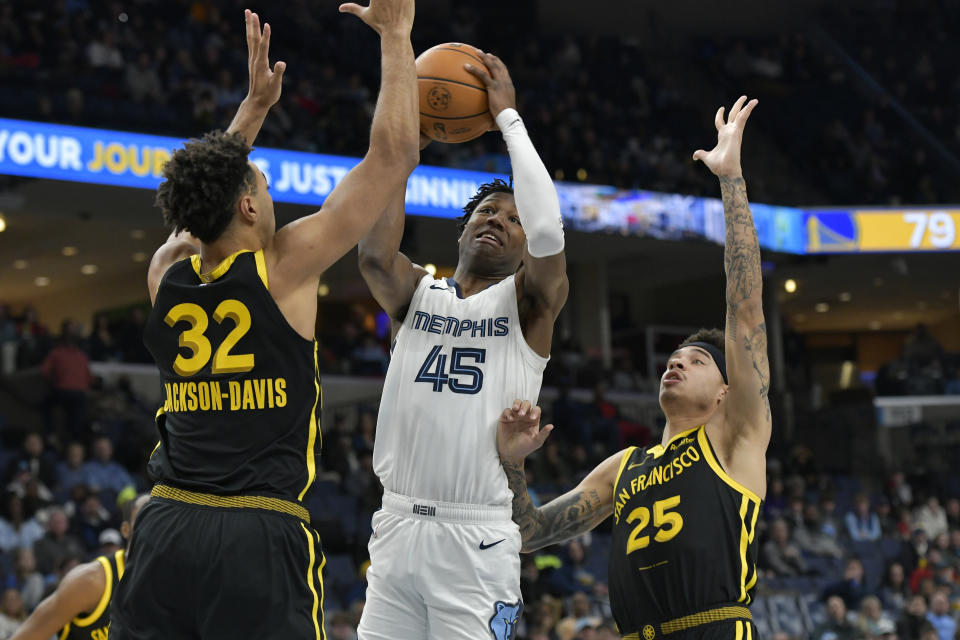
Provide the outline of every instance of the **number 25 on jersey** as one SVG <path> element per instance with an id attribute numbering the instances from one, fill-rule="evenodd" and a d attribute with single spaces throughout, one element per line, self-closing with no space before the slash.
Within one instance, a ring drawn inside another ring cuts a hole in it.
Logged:
<path id="1" fill-rule="evenodd" d="M 183 377 L 190 377 L 200 372 L 214 355 L 210 373 L 215 375 L 251 371 L 254 366 L 254 354 L 231 354 L 230 352 L 251 327 L 251 315 L 248 308 L 240 301 L 232 299 L 222 301 L 215 309 L 212 318 L 220 325 L 226 320 L 232 320 L 234 327 L 213 354 L 210 341 L 204 334 L 210 322 L 204 308 L 192 303 L 182 303 L 172 307 L 164 319 L 169 326 L 173 327 L 181 321 L 190 324 L 189 328 L 180 334 L 179 346 L 188 349 L 192 354 L 186 358 L 178 354 L 173 364 L 174 372 Z"/>

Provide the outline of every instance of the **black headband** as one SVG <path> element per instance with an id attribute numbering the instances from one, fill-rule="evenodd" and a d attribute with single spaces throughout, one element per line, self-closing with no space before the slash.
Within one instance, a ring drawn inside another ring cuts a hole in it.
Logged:
<path id="1" fill-rule="evenodd" d="M 728 380 L 726 370 L 725 357 L 723 351 L 711 344 L 704 342 L 696 341 L 688 344 L 684 346 L 694 346 L 703 349 L 709 353 L 712 357 L 722 376 L 724 383 L 728 385 Z"/>

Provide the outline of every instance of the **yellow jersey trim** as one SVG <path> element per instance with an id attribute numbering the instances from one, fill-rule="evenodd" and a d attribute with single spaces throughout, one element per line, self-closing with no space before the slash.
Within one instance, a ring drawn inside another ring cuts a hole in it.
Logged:
<path id="1" fill-rule="evenodd" d="M 760 510 L 759 504 L 755 504 L 752 518 L 751 519 L 751 526 L 748 537 L 748 545 L 753 543 L 756 532 L 757 521 Z M 746 603 L 749 604 L 752 600 L 748 592 L 756 585 L 757 579 L 757 567 L 755 563 L 752 568 L 752 575 L 750 579 L 746 584 L 745 589 L 747 593 Z"/>
<path id="2" fill-rule="evenodd" d="M 748 535 L 746 520 L 748 507 L 750 503 L 747 496 L 743 495 L 739 512 L 741 528 L 739 544 L 739 552 L 741 568 L 740 585 L 740 595 L 737 602 L 747 602 L 747 597 L 746 585 L 748 573 L 747 557 L 746 556 L 749 533 Z"/>
<path id="3" fill-rule="evenodd" d="M 698 435 L 698 440 L 702 451 L 707 462 L 720 479 L 733 488 L 742 494 L 759 504 L 763 501 L 758 495 L 738 482 L 730 476 L 727 473 L 721 466 L 714 455 L 707 436 L 705 426 L 702 426 Z"/>
<path id="4" fill-rule="evenodd" d="M 90 625 L 97 621 L 106 609 L 110 601 L 112 595 L 113 579 L 113 574 L 109 562 L 105 556 L 101 556 L 96 559 L 101 565 L 105 574 L 105 586 L 104 591 L 97 606 L 92 613 L 84 617 L 76 616 L 71 623 L 78 627 L 85 627 Z"/>
<path id="5" fill-rule="evenodd" d="M 315 561 L 314 537 L 304 524 L 300 523 L 308 540 L 309 560 L 309 564 L 307 570 L 307 583 L 310 590 L 313 595 L 312 620 L 315 628 L 315 639 L 321 640 L 322 636 L 317 617 L 318 610 L 320 606 L 320 598 L 314 586 L 313 569 Z M 322 590 L 322 579 L 321 581 L 321 592 Z"/>
<path id="6" fill-rule="evenodd" d="M 239 508 L 258 509 L 279 512 L 294 516 L 309 524 L 310 520 L 309 512 L 302 505 L 283 499 L 260 496 L 251 496 L 243 495 L 223 496 L 189 491 L 157 483 L 151 491 L 151 496 L 168 499 L 191 504 L 221 508 Z"/>
<path id="7" fill-rule="evenodd" d="M 665 444 L 659 444 L 647 449 L 647 452 L 653 455 L 655 459 L 660 458 L 666 451 L 673 442 L 686 436 L 687 436 L 701 427 L 695 427 L 675 435 Z"/>
<path id="8" fill-rule="evenodd" d="M 743 640 L 743 626 L 751 627 L 749 623 L 742 620 L 752 620 L 752 614 L 748 608 L 740 606 L 726 606 L 680 617 L 663 623 L 659 625 L 661 635 L 666 635 L 686 630 L 703 625 L 730 619 L 738 619 L 736 624 L 737 634 L 737 640 Z M 623 636 L 623 640 L 653 640 L 657 635 L 654 623 L 643 626 L 642 632 L 634 632 Z"/>
<path id="9" fill-rule="evenodd" d="M 237 257 L 241 254 L 251 252 L 249 249 L 241 249 L 226 258 L 213 269 L 206 273 L 202 273 L 202 259 L 200 254 L 193 254 L 190 258 L 193 269 L 202 282 L 207 283 L 213 282 L 223 276 L 230 268 Z"/>
<path id="10" fill-rule="evenodd" d="M 70 630 L 71 624 L 69 621 L 64 627 L 59 637 L 59 640 L 67 640 L 68 635 Z"/>
<path id="11" fill-rule="evenodd" d="M 254 253 L 255 258 L 256 270 L 266 289 L 269 290 L 269 284 L 267 271 L 264 254 L 262 248 Z"/>
<path id="12" fill-rule="evenodd" d="M 319 381 L 318 350 L 318 343 L 314 339 L 315 389 L 315 401 L 310 413 L 309 420 L 309 429 L 306 453 L 307 481 L 303 489 L 298 496 L 298 500 L 302 501 L 305 495 L 314 481 L 316 474 L 315 449 L 317 430 L 316 411 L 321 395 L 321 389 Z"/>
<path id="13" fill-rule="evenodd" d="M 627 463 L 634 451 L 638 447 L 632 446 L 627 448 L 621 460 L 617 474 L 613 485 L 613 489 L 616 494 L 616 488 L 619 484 L 619 480 L 625 467 Z"/>
<path id="14" fill-rule="evenodd" d="M 115 553 L 115 557 L 117 568 L 117 577 L 118 581 L 121 580 L 125 571 L 125 549 L 120 549 Z"/>

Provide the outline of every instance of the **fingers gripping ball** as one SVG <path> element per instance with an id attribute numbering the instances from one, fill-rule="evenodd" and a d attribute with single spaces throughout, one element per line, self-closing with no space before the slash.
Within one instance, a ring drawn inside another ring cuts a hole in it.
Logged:
<path id="1" fill-rule="evenodd" d="M 479 79 L 464 69 L 465 63 L 488 71 L 481 57 L 480 51 L 472 46 L 459 43 L 445 43 L 433 47 L 422 53 L 416 60 L 418 78 L 421 132 L 432 140 L 447 143 L 460 143 L 477 138 L 492 127 L 493 119 L 490 113 L 486 88 Z"/>

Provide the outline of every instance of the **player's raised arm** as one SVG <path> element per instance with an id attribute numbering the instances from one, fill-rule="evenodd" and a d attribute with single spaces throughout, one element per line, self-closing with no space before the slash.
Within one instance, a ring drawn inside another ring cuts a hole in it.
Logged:
<path id="1" fill-rule="evenodd" d="M 373 227 L 358 243 L 359 265 L 361 273 L 375 299 L 393 320 L 402 322 L 418 282 L 427 273 L 425 269 L 412 263 L 400 250 L 404 228 L 406 183 L 398 188 L 386 210 Z M 421 135 L 421 150 L 430 140 Z"/>
<path id="2" fill-rule="evenodd" d="M 727 286 L 726 291 L 727 309 L 725 339 L 725 354 L 729 387 L 725 404 L 726 432 L 733 441 L 726 443 L 729 452 L 735 443 L 738 450 L 745 445 L 748 456 L 758 450 L 763 456 L 771 435 L 771 415 L 768 395 L 770 378 L 767 345 L 767 335 L 762 306 L 762 281 L 760 249 L 741 168 L 740 155 L 744 127 L 757 102 L 742 96 L 733 106 L 725 122 L 722 106 L 714 118 L 719 137 L 716 147 L 708 152 L 699 149 L 692 157 L 703 162 L 719 178 L 723 200 L 726 232 L 724 257 Z"/>
<path id="3" fill-rule="evenodd" d="M 527 489 L 524 465 L 525 457 L 541 447 L 553 428 L 553 424 L 540 428 L 540 408 L 516 399 L 513 406 L 504 410 L 499 419 L 497 441 L 501 462 L 507 477 L 509 486 L 514 495 L 512 504 L 514 521 L 520 528 L 523 552 L 528 552 L 569 539 L 594 528 L 613 512 L 613 486 L 623 452 L 613 455 L 596 467 L 576 488 L 538 508 L 533 505 Z"/>
<path id="4" fill-rule="evenodd" d="M 491 73 L 472 65 L 466 65 L 467 70 L 483 82 L 487 90 L 490 109 L 507 145 L 513 171 L 516 209 L 527 240 L 527 247 L 518 281 L 522 279 L 523 296 L 533 301 L 537 311 L 527 318 L 524 334 L 531 347 L 543 356 L 549 355 L 554 323 L 566 300 L 569 289 L 564 251 L 564 238 L 559 201 L 550 175 L 536 150 L 516 109 L 515 89 L 507 67 L 496 55 L 485 53 L 482 60 Z"/>
<path id="5" fill-rule="evenodd" d="M 380 35 L 382 61 L 380 91 L 372 124 L 369 148 L 362 161 L 348 173 L 328 197 L 320 211 L 286 226 L 275 235 L 270 250 L 271 270 L 282 272 L 284 280 L 291 284 L 315 282 L 324 271 L 352 248 L 375 223 L 419 161 L 419 117 L 416 73 L 410 35 L 414 17 L 414 0 L 371 0 L 368 8 L 351 3 L 340 5 L 341 12 L 355 14 Z"/>
<path id="6" fill-rule="evenodd" d="M 99 561 L 93 561 L 76 567 L 67 574 L 53 593 L 43 600 L 17 630 L 10 640 L 48 640 L 53 636 L 75 617 L 94 611 L 102 598 L 106 584 L 106 577 Z"/>
<path id="7" fill-rule="evenodd" d="M 272 28 L 267 23 L 261 28 L 258 14 L 245 9 L 246 38 L 248 50 L 248 69 L 249 83 L 248 94 L 241 103 L 233 120 L 228 128 L 226 133 L 240 133 L 248 145 L 252 146 L 269 110 L 280 98 L 283 74 L 286 68 L 286 63 L 282 61 L 276 62 L 271 70 L 269 62 L 269 48 Z"/>

